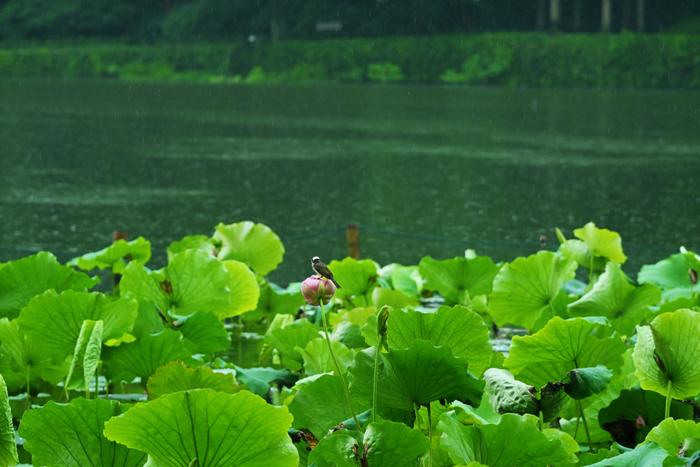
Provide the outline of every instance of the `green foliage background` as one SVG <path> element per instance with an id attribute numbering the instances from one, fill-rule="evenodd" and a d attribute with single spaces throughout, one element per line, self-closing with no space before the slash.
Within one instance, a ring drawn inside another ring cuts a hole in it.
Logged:
<path id="1" fill-rule="evenodd" d="M 157 80 L 264 83 L 357 82 L 445 83 L 452 84 L 489 84 L 514 86 L 567 87 L 700 88 L 700 35 L 653 35 L 630 33 L 615 35 L 552 35 L 541 33 L 486 33 L 467 36 L 459 35 L 417 38 L 341 39 L 322 41 L 290 41 L 252 44 L 240 42 L 206 44 L 196 43 L 136 45 L 128 44 L 102 44 L 21 46 L 0 48 L 0 77 L 95 78 L 116 78 L 128 80 Z"/>

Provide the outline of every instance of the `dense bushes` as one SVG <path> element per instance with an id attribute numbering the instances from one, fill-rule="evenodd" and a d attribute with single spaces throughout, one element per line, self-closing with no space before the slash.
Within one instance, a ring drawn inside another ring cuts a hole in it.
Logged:
<path id="1" fill-rule="evenodd" d="M 127 79 L 226 81 L 257 83 L 286 82 L 354 82 L 365 81 L 388 82 L 490 84 L 525 86 L 588 87 L 700 88 L 700 37 L 689 35 L 645 35 L 630 33 L 615 35 L 552 35 L 533 33 L 497 33 L 465 36 L 444 36 L 428 38 L 353 39 L 321 41 L 290 41 L 278 43 L 230 43 L 163 45 L 93 45 L 0 48 L 0 77 L 59 77 L 82 78 L 111 77 Z"/>

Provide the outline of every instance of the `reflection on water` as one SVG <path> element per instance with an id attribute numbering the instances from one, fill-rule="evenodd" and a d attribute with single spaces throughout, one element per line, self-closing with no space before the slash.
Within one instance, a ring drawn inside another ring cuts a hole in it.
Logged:
<path id="1" fill-rule="evenodd" d="M 550 247 L 555 245 L 553 226 L 571 229 L 590 220 L 620 231 L 631 262 L 628 272 L 673 252 L 679 245 L 698 248 L 700 149 L 700 94 L 687 92 L 644 92 L 570 91 L 392 86 L 242 87 L 234 86 L 129 84 L 113 82 L 0 82 L 0 259 L 12 259 L 42 248 L 54 251 L 62 260 L 107 244 L 114 228 L 145 236 L 155 242 L 155 265 L 162 263 L 167 242 L 190 233 L 210 233 L 217 222 L 250 219 L 266 223 L 280 234 L 287 249 L 286 260 L 273 277 L 282 282 L 307 276 L 307 259 L 315 254 L 327 259 L 345 256 L 344 224 L 362 224 L 362 253 L 381 262 L 416 263 L 424 254 L 439 257 L 458 255 L 467 247 L 503 259 L 536 251 L 540 233 L 548 234 Z"/>

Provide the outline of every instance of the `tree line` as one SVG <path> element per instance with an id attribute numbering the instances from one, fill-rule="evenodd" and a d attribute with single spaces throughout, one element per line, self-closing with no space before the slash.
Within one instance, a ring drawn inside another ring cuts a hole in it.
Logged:
<path id="1" fill-rule="evenodd" d="M 679 24 L 696 31 L 700 30 L 700 3 L 696 0 L 352 0 L 13 0 L 0 0 L 0 38 L 7 40 L 97 38 L 119 38 L 127 40 L 211 40 L 301 38 L 411 36 L 498 31 L 519 31 L 538 30 L 572 32 L 615 32 L 626 30 L 653 32 L 674 30 Z"/>

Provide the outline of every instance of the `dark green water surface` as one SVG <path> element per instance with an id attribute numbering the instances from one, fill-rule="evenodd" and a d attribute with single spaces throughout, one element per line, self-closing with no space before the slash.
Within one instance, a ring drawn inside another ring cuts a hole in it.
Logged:
<path id="1" fill-rule="evenodd" d="M 284 263 L 272 276 L 280 282 L 303 279 L 309 273 L 308 258 L 314 254 L 328 260 L 346 255 L 344 226 L 351 221 L 361 224 L 362 255 L 387 262 L 416 263 L 424 254 L 439 257 L 461 255 L 466 247 L 502 260 L 537 251 L 539 235 L 547 234 L 549 247 L 555 248 L 554 226 L 569 230 L 590 220 L 620 232 L 631 262 L 625 268 L 634 275 L 640 264 L 655 261 L 676 251 L 680 245 L 700 249 L 700 94 L 688 92 L 630 92 L 334 85 L 255 87 L 212 85 L 87 82 L 0 81 L 0 261 L 16 258 L 41 249 L 51 250 L 63 260 L 108 244 L 115 228 L 152 239 L 155 251 L 154 267 L 163 263 L 166 244 L 189 233 L 210 233 L 217 222 L 250 219 L 269 224 L 281 237 L 287 249 Z"/>

